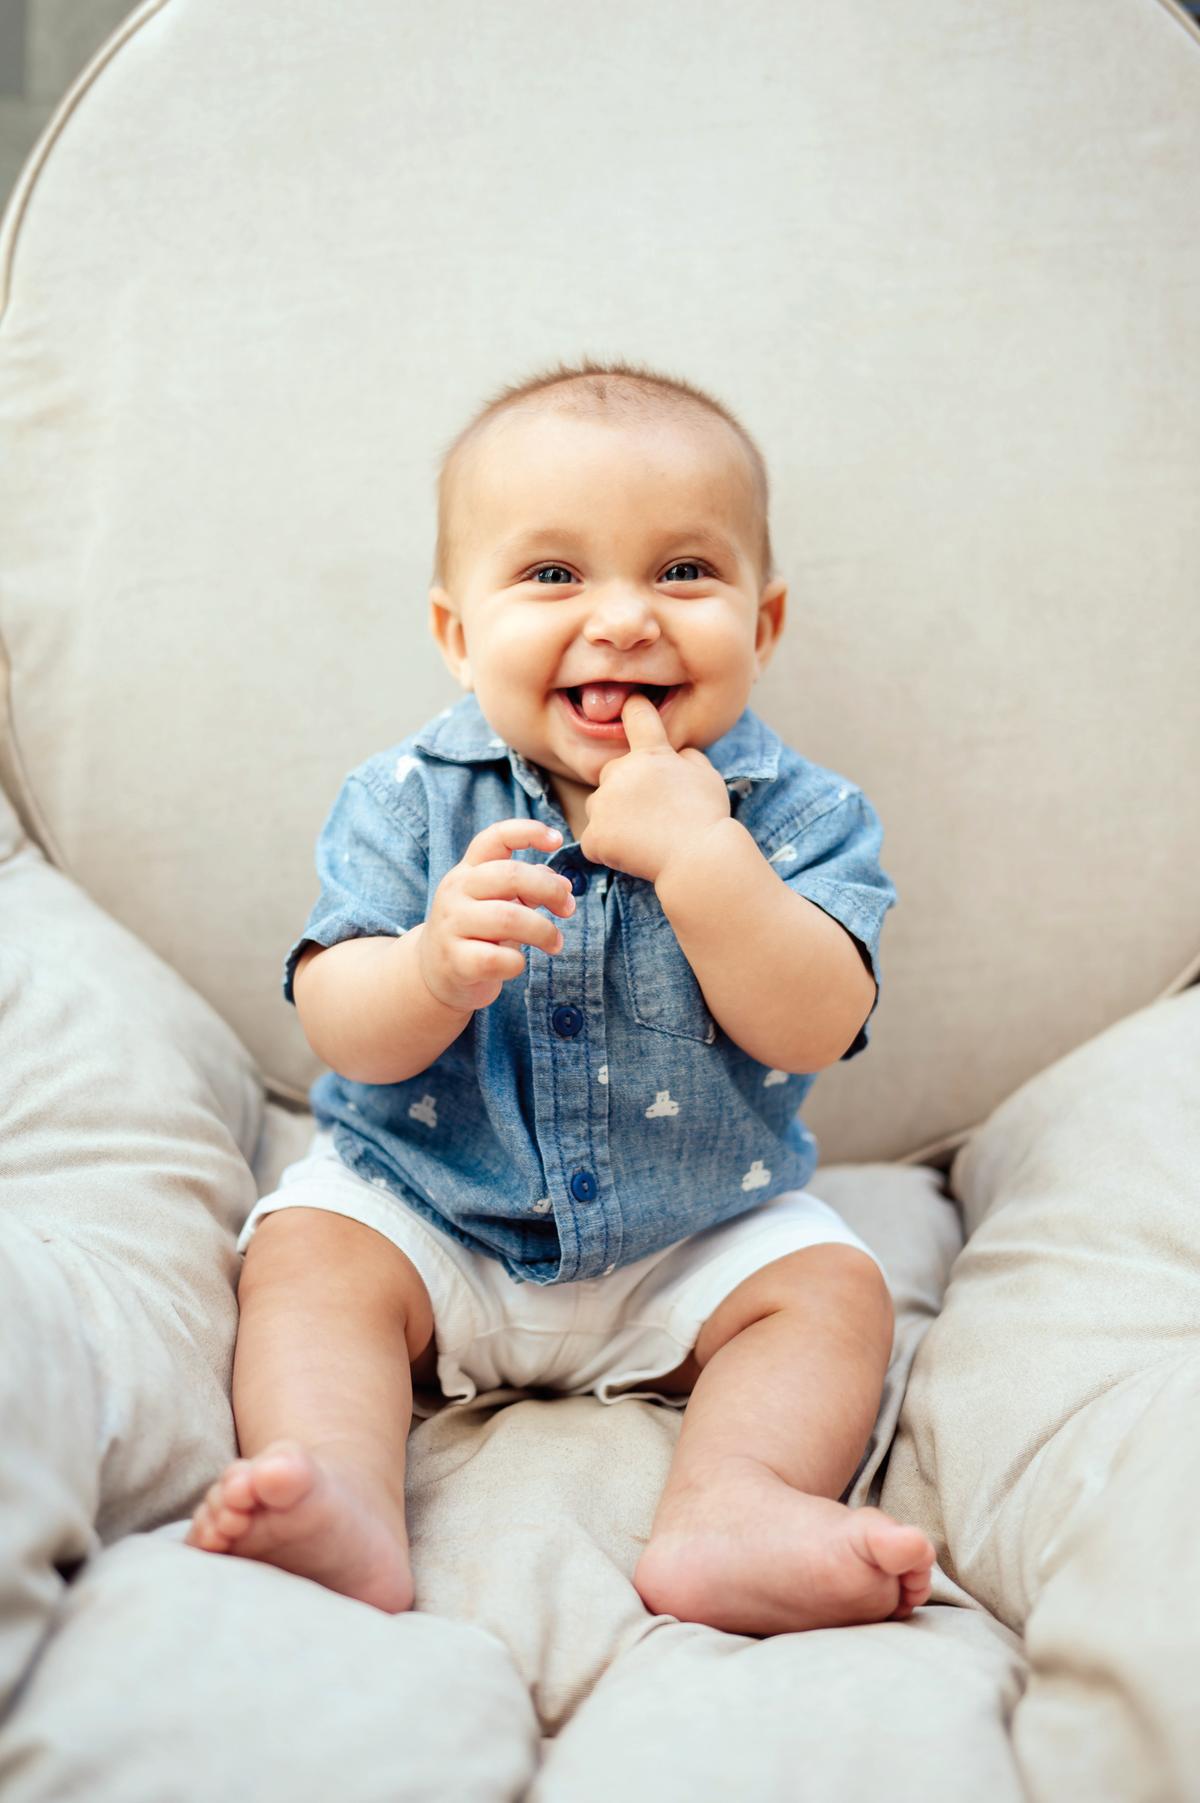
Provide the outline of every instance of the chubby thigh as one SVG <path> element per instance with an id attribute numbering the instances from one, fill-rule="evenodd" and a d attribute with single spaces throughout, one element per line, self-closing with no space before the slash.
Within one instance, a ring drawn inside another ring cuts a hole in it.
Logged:
<path id="1" fill-rule="evenodd" d="M 759 1206 L 595 1280 L 546 1285 L 514 1280 L 497 1260 L 475 1252 L 440 1232 L 389 1193 L 366 1182 L 342 1163 L 328 1134 L 317 1134 L 309 1154 L 284 1171 L 278 1191 L 261 1199 L 242 1230 L 237 1250 L 245 1251 L 264 1216 L 288 1207 L 320 1208 L 374 1228 L 404 1253 L 424 1283 L 432 1312 L 434 1341 L 414 1363 L 414 1384 L 440 1389 L 442 1397 L 414 1397 L 414 1412 L 428 1415 L 441 1400 L 463 1404 L 481 1392 L 510 1387 L 574 1394 L 595 1393 L 602 1402 L 642 1396 L 682 1406 L 701 1365 L 693 1355 L 706 1324 L 748 1278 L 796 1252 L 819 1246 L 851 1247 L 879 1266 L 878 1259 L 827 1204 L 805 1191 L 786 1192 Z"/>

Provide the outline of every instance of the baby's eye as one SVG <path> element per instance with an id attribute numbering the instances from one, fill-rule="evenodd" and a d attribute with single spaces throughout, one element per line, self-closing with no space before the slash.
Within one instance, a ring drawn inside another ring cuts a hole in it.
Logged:
<path id="1" fill-rule="evenodd" d="M 546 585 L 558 582 L 561 578 L 569 582 L 574 580 L 572 574 L 562 566 L 549 565 L 541 567 L 531 573 L 531 580 L 538 581 L 545 577 L 549 579 Z"/>
<path id="2" fill-rule="evenodd" d="M 698 572 L 698 579 L 702 579 L 708 567 L 694 560 L 684 560 L 672 565 L 664 574 L 664 580 L 670 581 L 687 580 L 689 579 L 675 576 L 671 572 L 686 569 L 692 569 Z"/>

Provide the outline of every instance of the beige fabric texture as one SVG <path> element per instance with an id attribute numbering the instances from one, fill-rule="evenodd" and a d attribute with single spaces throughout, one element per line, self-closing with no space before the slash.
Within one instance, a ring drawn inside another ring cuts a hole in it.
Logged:
<path id="1" fill-rule="evenodd" d="M 882 1496 L 883 1507 L 922 1524 L 935 1538 L 946 1573 L 1027 1640 L 1031 1682 L 1015 1718 L 1015 1742 L 1031 1793 L 1039 1799 L 1191 1799 L 1200 1773 L 1200 1726 L 1194 1706 L 1200 1585 L 1193 1510 L 1200 1460 L 1195 1427 L 1200 1363 L 1200 987 L 1130 1017 L 1029 1083 L 999 1108 L 957 1157 L 951 1179 L 973 1234 L 955 1266 L 942 1312 L 924 1339 L 914 1366 Z"/>
<path id="2" fill-rule="evenodd" d="M 0 1708 L 11 1697 L 60 1601 L 67 1571 L 110 1538 L 173 1516 L 194 1501 L 234 1445 L 227 1390 L 235 1324 L 233 1232 L 254 1199 L 248 1160 L 257 1146 L 262 1099 L 248 1056 L 206 1003 L 24 841 L 12 810 L 0 794 L 0 1272 L 0 1550 Z"/>
<path id="3" fill-rule="evenodd" d="M 993 1803 L 1021 1803 L 1023 1793 L 1008 1743 L 1008 1718 L 1020 1691 L 1023 1664 L 1015 1640 L 983 1613 L 946 1605 L 939 1598 L 908 1625 L 881 1623 L 845 1634 L 837 1630 L 756 1641 L 665 1620 L 617 1661 L 553 1745 L 529 1794 L 529 1803 L 715 1803 L 732 1797 L 762 1803 L 794 1803 L 797 1798 L 862 1803 L 885 1796 L 901 1803 L 962 1803 L 965 1797 Z"/>
<path id="4" fill-rule="evenodd" d="M 346 769 L 454 698 L 425 630 L 436 455 L 484 395 L 527 369 L 586 352 L 654 361 L 716 390 L 759 437 L 773 475 L 776 556 L 793 589 L 791 628 L 754 701 L 787 739 L 863 784 L 886 822 L 885 861 L 902 894 L 882 947 L 887 994 L 870 1055 L 824 1075 L 809 1110 L 827 1159 L 898 1157 L 973 1123 L 1035 1069 L 1164 990 L 1199 951 L 1200 840 L 1191 828 L 1200 728 L 1191 679 L 1200 655 L 1200 556 L 1197 290 L 1200 286 L 1200 45 L 1177 13 L 1151 0 L 1009 0 L 980 10 L 956 0 L 905 8 L 694 4 L 473 8 L 466 57 L 459 11 L 366 0 L 353 29 L 319 0 L 149 0 L 57 116 L 12 203 L 0 249 L 0 630 L 12 666 L 3 768 L 27 818 L 90 892 L 189 979 L 237 1030 L 269 1077 L 300 1095 L 315 1068 L 278 989 L 278 961 L 314 898 L 313 837 Z M 715 108 L 676 106 L 664 131 L 665 94 L 720 96 Z"/>
<path id="5" fill-rule="evenodd" d="M 252 1204 L 255 1189 L 249 1167 L 259 1136 L 262 1097 L 247 1054 L 205 1001 L 26 843 L 0 864 L 0 1167 L 4 1229 L 20 1292 L 46 1285 L 40 1306 L 65 1325 L 13 1350 L 21 1362 L 3 1373 L 23 1411 L 53 1380 L 35 1368 L 67 1334 L 86 1348 L 84 1392 L 45 1411 L 85 1409 L 96 1456 L 97 1530 L 104 1540 L 170 1518 L 189 1503 L 234 1445 L 227 1394 L 235 1324 L 233 1233 Z M 14 1301 L 8 1325 L 27 1319 L 25 1305 Z M 13 840 L 13 817 L 0 796 L 0 816 Z M 73 1342 L 61 1356 L 78 1361 Z"/>
<path id="6" fill-rule="evenodd" d="M 63 1599 L 52 1636 L 14 1715 L 0 1727 L 0 1790 L 11 1803 L 385 1803 L 508 1803 L 524 1794 L 538 1762 L 538 1737 L 530 1703 L 503 1649 L 490 1637 L 459 1624 L 416 1613 L 397 1620 L 265 1565 L 207 1557 L 153 1534 L 128 1538 L 96 1559 Z"/>
<path id="7" fill-rule="evenodd" d="M 51 1623 L 64 1588 L 64 1572 L 100 1547 L 94 1528 L 99 1494 L 96 1421 L 98 1410 L 94 1370 L 77 1327 L 74 1295 L 56 1260 L 34 1234 L 0 1216 L 0 1309 L 4 1357 L 0 1372 L 0 1414 L 5 1428 L 0 1443 L 0 1715 L 7 1711 Z"/>
<path id="8" fill-rule="evenodd" d="M 1006 1726 L 1021 1687 L 1024 1663 L 1017 1639 L 944 1579 L 919 1623 L 780 1637 L 765 1643 L 647 1615 L 630 1582 L 679 1431 L 678 1413 L 635 1401 L 603 1408 L 585 1399 L 516 1402 L 497 1416 L 473 1409 L 446 1411 L 417 1428 L 412 1438 L 409 1503 L 418 1606 L 484 1627 L 504 1641 L 529 1689 L 549 1744 L 532 1799 L 714 1799 L 743 1795 L 779 1803 L 797 1796 L 797 1772 L 805 1772 L 807 1795 L 839 1800 L 874 1797 L 888 1771 L 887 1795 L 919 1802 L 976 1793 L 995 1803 L 1020 1797 Z M 871 1171 L 848 1179 L 866 1202 L 855 1225 L 865 1239 L 889 1202 L 923 1216 L 921 1192 Z M 936 1732 L 939 1772 L 933 1787 L 926 1761 Z M 897 1758 L 897 1748 L 924 1749 L 924 1759 Z"/>

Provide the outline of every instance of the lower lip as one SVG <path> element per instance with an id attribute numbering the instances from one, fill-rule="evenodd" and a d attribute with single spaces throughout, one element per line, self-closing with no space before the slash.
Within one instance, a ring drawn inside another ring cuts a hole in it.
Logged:
<path id="1" fill-rule="evenodd" d="M 595 722 L 588 719 L 574 706 L 565 690 L 561 689 L 555 692 L 574 728 L 588 737 L 602 741 L 625 740 L 626 736 L 624 727 L 620 717 L 610 722 Z M 669 688 L 663 701 L 657 708 L 660 717 L 666 712 L 680 691 L 680 684 Z"/>

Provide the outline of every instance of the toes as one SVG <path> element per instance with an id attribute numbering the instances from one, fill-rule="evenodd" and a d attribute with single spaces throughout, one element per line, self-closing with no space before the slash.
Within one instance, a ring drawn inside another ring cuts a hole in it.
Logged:
<path id="1" fill-rule="evenodd" d="M 900 1606 L 910 1612 L 927 1602 L 932 1590 L 931 1572 L 925 1569 L 901 1576 L 900 1582 Z"/>
<path id="2" fill-rule="evenodd" d="M 199 1538 L 203 1532 L 211 1523 L 211 1512 L 206 1499 L 197 1506 L 187 1535 L 184 1543 L 194 1545 L 199 1543 Z"/>
<path id="3" fill-rule="evenodd" d="M 214 1514 L 213 1523 L 218 1533 L 231 1542 L 243 1535 L 253 1519 L 251 1513 L 241 1511 L 225 1506 Z"/>
<path id="4" fill-rule="evenodd" d="M 931 1585 L 927 1578 L 923 1578 L 918 1583 L 909 1583 L 902 1579 L 900 1585 L 900 1601 L 901 1605 L 912 1608 L 919 1606 L 928 1600 L 931 1590 Z"/>
<path id="5" fill-rule="evenodd" d="M 220 1531 L 208 1506 L 205 1502 L 197 1511 L 184 1544 L 215 1552 L 226 1552 L 231 1543 L 228 1537 Z"/>
<path id="6" fill-rule="evenodd" d="M 930 1593 L 928 1585 L 914 1591 L 906 1589 L 902 1586 L 898 1603 L 890 1618 L 899 1621 L 907 1620 L 927 1601 Z"/>
<path id="7" fill-rule="evenodd" d="M 185 1543 L 213 1551 L 227 1551 L 234 1540 L 243 1535 L 250 1522 L 256 1500 L 247 1480 L 248 1461 L 239 1460 L 229 1466 L 210 1486 L 195 1512 Z"/>
<path id="8" fill-rule="evenodd" d="M 241 1458 L 231 1463 L 210 1486 L 197 1514 L 197 1523 L 205 1510 L 209 1524 L 228 1535 L 243 1533 L 250 1518 L 260 1506 L 286 1510 L 294 1505 L 312 1490 L 317 1474 L 310 1455 L 298 1442 L 279 1441 L 251 1459 Z"/>
<path id="9" fill-rule="evenodd" d="M 882 1571 L 899 1578 L 911 1573 L 915 1577 L 928 1572 L 934 1561 L 935 1551 L 927 1538 L 919 1529 L 898 1523 L 880 1511 L 864 1510 L 863 1515 L 872 1517 L 863 1523 L 869 1556 Z"/>
<path id="10" fill-rule="evenodd" d="M 252 1511 L 257 1501 L 251 1470 L 251 1462 L 246 1459 L 240 1459 L 228 1467 L 223 1477 L 223 1500 L 226 1505 L 244 1512 Z"/>
<path id="11" fill-rule="evenodd" d="M 273 1508 L 291 1508 L 313 1489 L 317 1474 L 310 1455 L 296 1442 L 280 1442 L 258 1455 L 251 1463 L 248 1473 L 256 1499 Z"/>
<path id="12" fill-rule="evenodd" d="M 889 1619 L 900 1621 L 906 1620 L 928 1601 L 932 1588 L 932 1569 L 923 1564 L 899 1575 L 899 1594 L 897 1606 Z"/>

